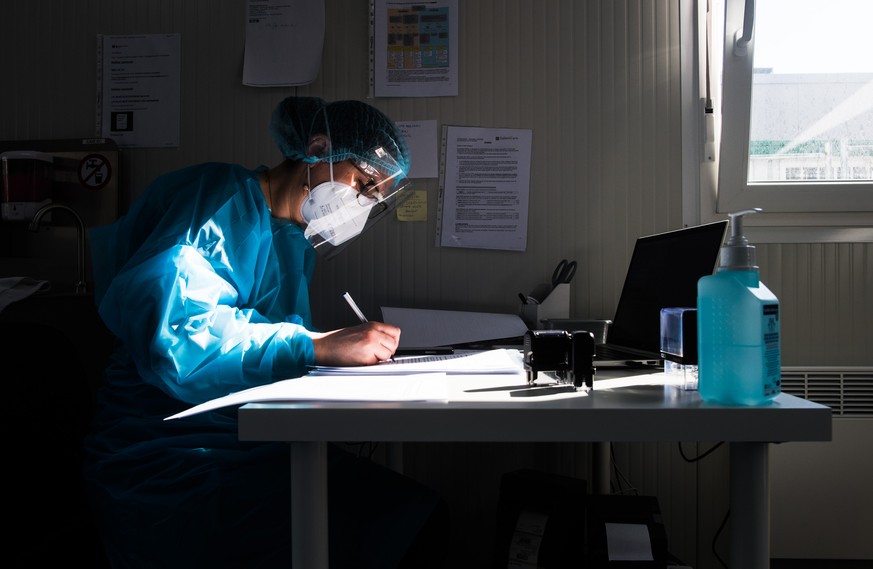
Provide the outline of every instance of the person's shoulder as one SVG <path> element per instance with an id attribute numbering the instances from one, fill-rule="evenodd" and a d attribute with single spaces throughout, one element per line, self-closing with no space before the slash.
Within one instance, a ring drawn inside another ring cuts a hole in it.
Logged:
<path id="1" fill-rule="evenodd" d="M 169 174 L 193 175 L 192 174 L 200 175 L 216 173 L 217 174 L 233 172 L 248 172 L 248 169 L 238 164 L 233 164 L 229 162 L 201 162 L 180 168 Z"/>
<path id="2" fill-rule="evenodd" d="M 162 174 L 155 179 L 155 185 L 165 187 L 169 186 L 176 187 L 212 187 L 238 184 L 256 175 L 253 171 L 238 164 L 219 162 L 204 162 L 187 166 Z"/>

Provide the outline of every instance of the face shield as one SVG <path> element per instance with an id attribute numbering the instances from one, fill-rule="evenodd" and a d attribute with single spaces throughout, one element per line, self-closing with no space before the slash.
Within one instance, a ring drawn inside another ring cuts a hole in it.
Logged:
<path id="1" fill-rule="evenodd" d="M 333 173 L 334 162 L 330 161 L 330 180 L 312 188 L 301 206 L 301 214 L 306 224 L 304 235 L 323 258 L 331 258 L 343 249 L 351 242 L 396 208 L 409 194 L 410 184 L 402 168 L 384 148 L 377 146 L 363 156 L 355 155 L 347 158 L 357 169 L 365 183 L 356 188 L 335 180 Z"/>

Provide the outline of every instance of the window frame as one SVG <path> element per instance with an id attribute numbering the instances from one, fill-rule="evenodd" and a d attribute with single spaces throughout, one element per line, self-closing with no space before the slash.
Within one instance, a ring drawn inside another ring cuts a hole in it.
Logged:
<path id="1" fill-rule="evenodd" d="M 683 88 L 683 119 L 694 125 L 683 139 L 683 162 L 699 174 L 696 181 L 691 176 L 683 188 L 683 210 L 686 223 L 705 222 L 725 218 L 728 213 L 756 207 L 762 208 L 764 212 L 746 218 L 744 226 L 748 237 L 758 243 L 827 242 L 873 242 L 873 183 L 868 181 L 853 183 L 835 182 L 795 185 L 778 182 L 748 183 L 749 139 L 752 93 L 754 35 L 744 56 L 734 54 L 735 31 L 743 28 L 746 0 L 680 0 L 683 35 L 682 51 L 692 53 L 683 59 L 683 73 L 689 88 Z M 711 114 L 706 117 L 707 27 L 712 31 L 709 63 Z M 699 215 L 694 216 L 695 205 Z"/>

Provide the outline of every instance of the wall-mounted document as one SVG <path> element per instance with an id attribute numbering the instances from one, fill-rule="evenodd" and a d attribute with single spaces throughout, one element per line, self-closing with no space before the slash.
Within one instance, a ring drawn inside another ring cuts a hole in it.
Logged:
<path id="1" fill-rule="evenodd" d="M 321 65 L 325 30 L 325 15 L 324 0 L 248 0 L 246 12 L 246 37 L 242 84 L 255 87 L 296 86 L 312 83 L 317 77 Z"/>
<path id="2" fill-rule="evenodd" d="M 407 144 L 410 153 L 411 163 L 408 178 L 438 178 L 438 159 L 439 158 L 437 120 L 423 120 L 421 121 L 396 121 L 396 125 L 400 130 Z"/>
<path id="3" fill-rule="evenodd" d="M 371 52 L 370 56 L 371 93 L 378 97 L 424 97 L 458 96 L 458 0 L 371 0 Z"/>
<path id="4" fill-rule="evenodd" d="M 98 94 L 96 114 L 96 131 L 98 136 L 113 139 L 120 148 L 177 147 L 180 141 L 181 34 L 152 34 L 148 35 L 97 35 L 97 72 Z"/>
<path id="5" fill-rule="evenodd" d="M 443 132 L 440 184 L 440 196 L 438 201 L 436 246 L 510 250 L 523 252 L 526 248 L 530 182 L 532 131 L 527 129 L 482 128 L 445 126 Z"/>

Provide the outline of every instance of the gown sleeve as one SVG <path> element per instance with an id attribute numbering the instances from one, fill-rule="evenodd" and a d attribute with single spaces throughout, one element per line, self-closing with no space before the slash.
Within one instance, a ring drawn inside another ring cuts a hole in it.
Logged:
<path id="1" fill-rule="evenodd" d="M 289 226 L 275 228 L 250 175 L 216 168 L 159 178 L 147 191 L 148 196 L 117 224 L 91 233 L 95 260 L 101 247 L 104 260 L 95 264 L 95 280 L 103 283 L 98 288 L 98 309 L 108 328 L 123 341 L 144 381 L 187 403 L 196 404 L 278 379 L 305 375 L 307 365 L 314 363 L 314 352 L 309 330 L 308 286 L 313 265 L 306 240 Z"/>

